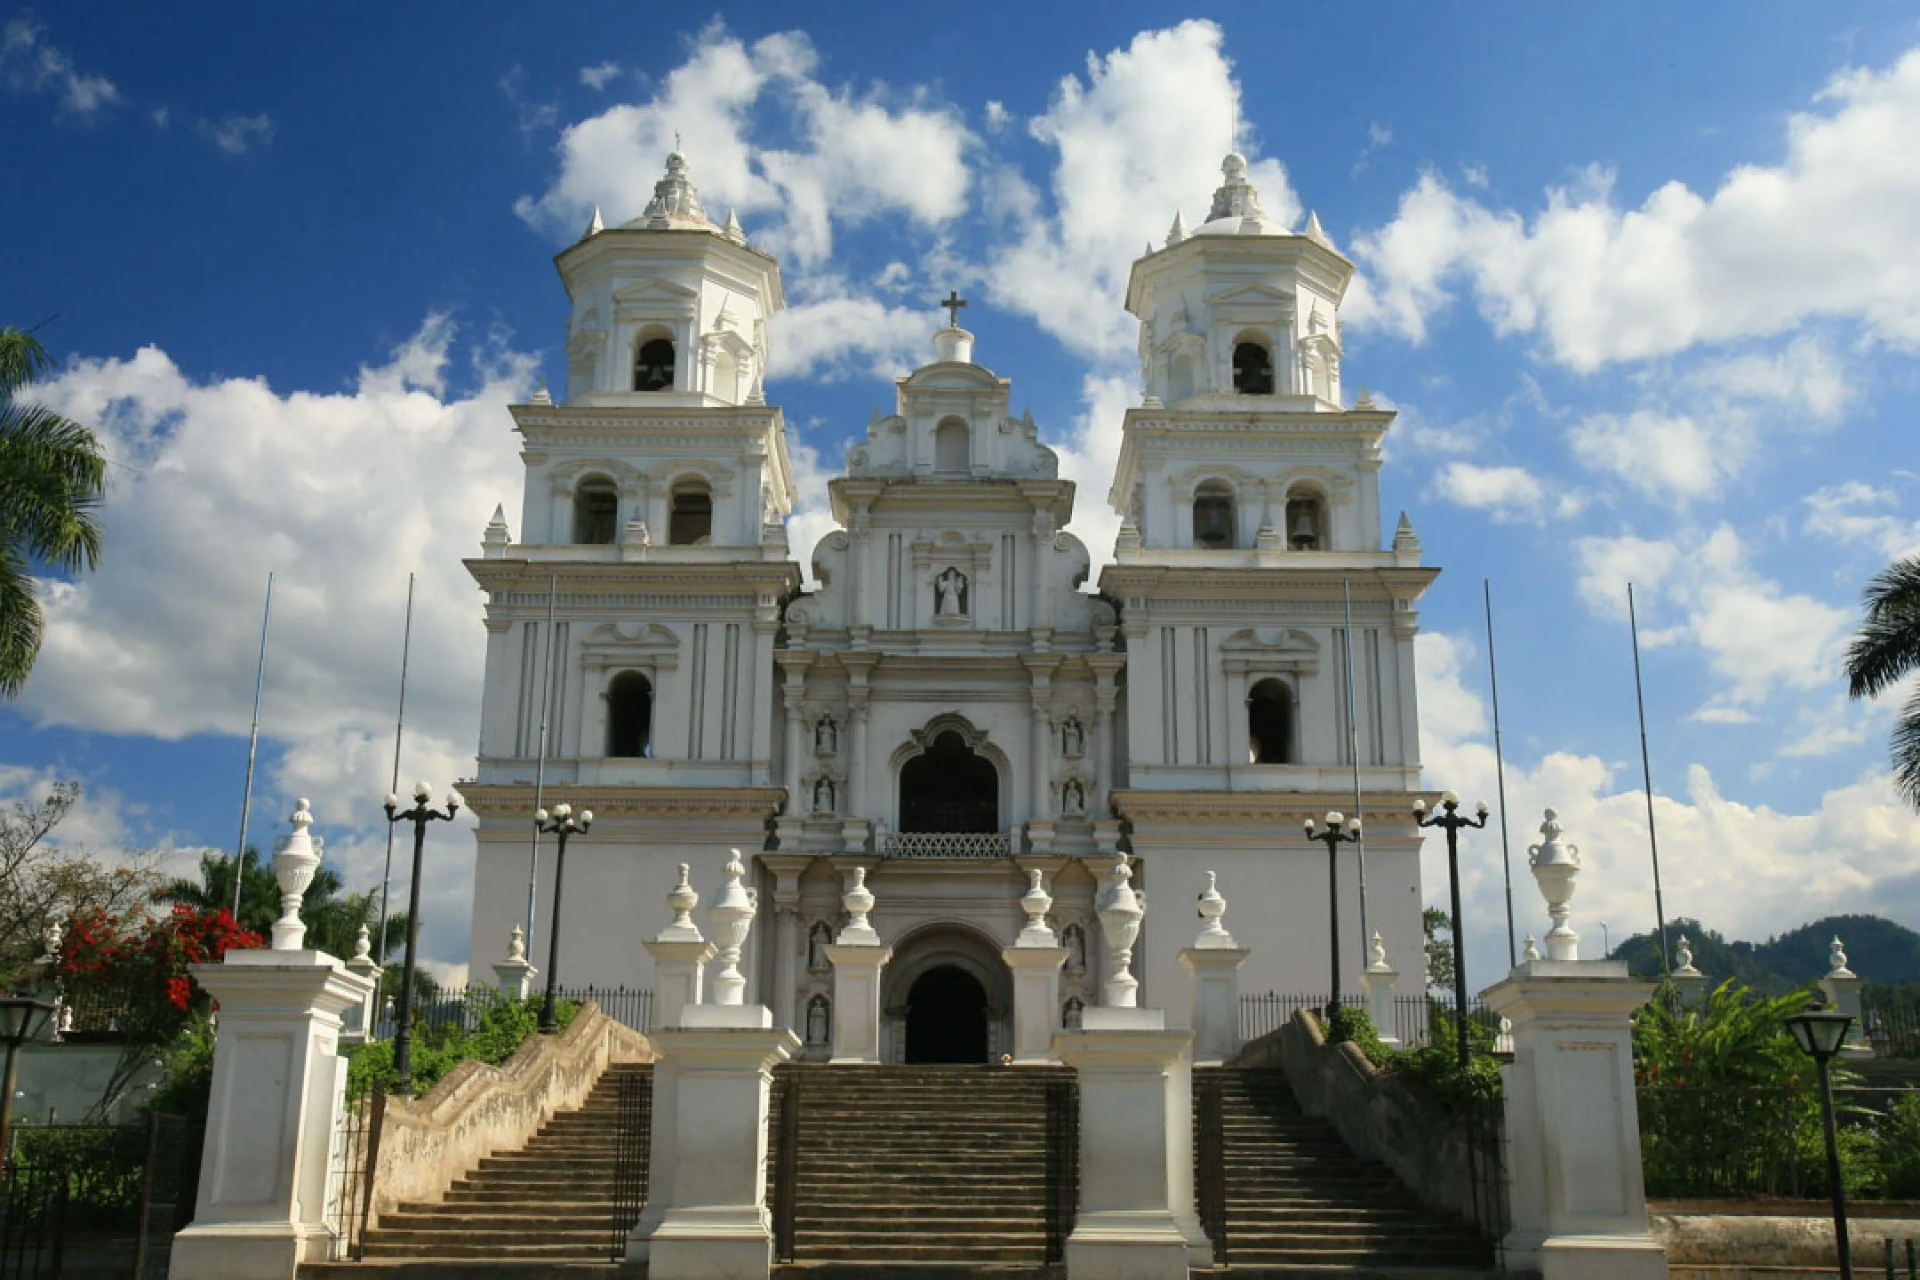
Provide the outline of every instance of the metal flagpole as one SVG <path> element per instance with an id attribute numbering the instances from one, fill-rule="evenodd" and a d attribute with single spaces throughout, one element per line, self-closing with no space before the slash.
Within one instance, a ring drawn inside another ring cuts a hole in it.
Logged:
<path id="1" fill-rule="evenodd" d="M 237 923 L 239 918 L 246 860 L 246 844 L 252 790 L 256 763 L 261 701 L 274 580 L 274 572 L 269 572 L 257 669 L 252 721 L 238 842 L 234 865 L 235 879 L 232 914 Z"/>
<path id="2" fill-rule="evenodd" d="M 557 575 L 550 575 L 546 633 L 546 643 L 536 779 L 535 810 L 543 807 L 544 771 L 547 756 L 553 658 L 555 596 L 557 589 Z M 536 909 L 540 843 L 540 823 L 534 819 L 530 857 L 530 870 L 525 932 L 527 948 L 532 951 L 537 928 Z"/>
<path id="3" fill-rule="evenodd" d="M 403 634 L 403 649 L 390 794 L 398 794 L 406 689 L 410 652 L 411 617 L 416 574 L 410 573 L 409 577 Z M 394 824 L 390 822 L 387 833 L 385 868 L 382 881 L 379 926 L 379 961 L 383 980 L 387 957 L 388 906 L 389 901 L 393 851 Z"/>
<path id="4" fill-rule="evenodd" d="M 1485 603 L 1494 741 L 1496 755 L 1497 789 L 1502 847 L 1502 865 L 1505 894 L 1507 937 L 1510 970 L 1517 964 L 1507 809 L 1504 787 L 1504 767 L 1497 681 L 1497 665 L 1491 607 L 1490 580 L 1483 578 L 1483 592 Z"/>
<path id="5" fill-rule="evenodd" d="M 1627 586 L 1639 725 L 1647 819 L 1655 892 L 1656 915 L 1663 975 L 1671 976 L 1653 804 L 1648 743 L 1637 632 L 1637 619 L 1632 583 Z"/>
<path id="6" fill-rule="evenodd" d="M 1358 732 L 1355 705 L 1355 687 L 1352 638 L 1353 623 L 1349 580 L 1343 578 L 1343 597 L 1345 609 L 1345 652 L 1347 713 L 1354 796 L 1353 817 L 1361 819 L 1362 799 L 1358 753 Z M 1360 940 L 1363 970 L 1365 966 L 1371 936 L 1369 930 L 1364 823 L 1357 835 Z"/>

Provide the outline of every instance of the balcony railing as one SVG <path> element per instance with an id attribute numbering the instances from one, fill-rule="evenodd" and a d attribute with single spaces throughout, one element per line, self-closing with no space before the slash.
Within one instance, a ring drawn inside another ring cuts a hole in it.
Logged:
<path id="1" fill-rule="evenodd" d="M 880 852 L 882 857 L 916 859 L 933 858 L 956 859 L 989 859 L 1009 857 L 1013 854 L 1013 839 L 1010 835 L 997 833 L 965 833 L 911 832 L 907 833 L 888 833 L 881 839 Z"/>

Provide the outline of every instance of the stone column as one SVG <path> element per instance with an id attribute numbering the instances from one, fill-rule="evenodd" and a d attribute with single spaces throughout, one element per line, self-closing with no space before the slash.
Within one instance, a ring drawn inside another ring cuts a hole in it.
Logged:
<path id="1" fill-rule="evenodd" d="M 211 1094 L 194 1222 L 175 1236 L 168 1274 L 187 1280 L 292 1280 L 302 1262 L 328 1260 L 333 1240 L 325 1219 L 331 1141 L 343 1098 L 346 1070 L 338 1051 L 342 1014 L 363 1004 L 372 990 L 371 982 L 324 953 L 304 949 L 297 907 L 320 861 L 306 828 L 313 820 L 304 799 L 293 817 L 294 831 L 274 854 L 282 890 L 283 917 L 275 924 L 272 949 L 229 952 L 220 964 L 193 965 L 194 978 L 221 1004 Z"/>
<path id="2" fill-rule="evenodd" d="M 871 765 L 868 727 L 869 691 L 866 685 L 867 668 L 863 665 L 851 673 L 858 677 L 858 684 L 848 689 L 850 726 L 852 738 L 852 754 L 846 765 L 848 786 L 848 819 L 858 821 L 871 821 L 867 783 Z"/>
<path id="3" fill-rule="evenodd" d="M 675 915 L 673 921 L 654 939 L 643 943 L 655 962 L 653 1023 L 658 1027 L 676 1026 L 685 1007 L 701 1004 L 704 996 L 704 969 L 716 954 L 716 946 L 704 939 L 691 914 L 699 902 L 699 894 L 690 886 L 690 864 L 679 864 L 679 881 L 666 898 Z"/>
<path id="4" fill-rule="evenodd" d="M 354 953 L 344 964 L 349 972 L 364 979 L 369 985 L 364 997 L 356 1008 L 342 1014 L 342 1045 L 364 1044 L 371 1036 L 377 1017 L 376 1004 L 380 973 L 379 963 L 371 954 L 370 929 L 363 923 L 358 929 Z"/>
<path id="5" fill-rule="evenodd" d="M 531 992 L 533 979 L 539 971 L 527 960 L 524 928 L 515 923 L 511 931 L 508 957 L 492 966 L 496 976 L 497 989 L 510 1000 L 525 1000 Z"/>
<path id="6" fill-rule="evenodd" d="M 832 1015 L 832 1064 L 878 1064 L 881 1060 L 881 973 L 892 955 L 868 921 L 875 899 L 865 885 L 866 868 L 855 866 L 851 883 L 841 900 L 851 919 L 825 951 L 834 968 L 834 1001 Z"/>
<path id="7" fill-rule="evenodd" d="M 1548 934 L 1549 958 L 1527 960 L 1482 995 L 1489 1008 L 1511 1022 L 1515 1058 L 1503 1069 L 1512 1227 L 1501 1247 L 1503 1267 L 1537 1272 L 1546 1280 L 1666 1280 L 1666 1253 L 1649 1235 L 1632 1064 L 1631 1017 L 1653 992 L 1652 984 L 1632 979 L 1623 961 L 1581 961 L 1567 914 L 1580 857 L 1550 809 L 1541 830 L 1547 839 L 1530 850 L 1531 865 L 1555 924 Z"/>
<path id="8" fill-rule="evenodd" d="M 1208 871 L 1206 889 L 1199 897 L 1199 914 L 1206 922 L 1192 947 L 1182 949 L 1177 956 L 1190 975 L 1193 992 L 1193 1065 L 1218 1065 L 1233 1057 L 1241 1045 L 1238 973 L 1251 952 L 1239 947 L 1220 921 L 1226 904 L 1218 891 L 1214 872 Z"/>
<path id="9" fill-rule="evenodd" d="M 1012 1055 L 1014 1065 L 1053 1065 L 1059 1062 L 1053 1048 L 1053 1036 L 1060 1028 L 1059 974 L 1068 954 L 1045 919 L 1054 902 L 1044 887 L 1042 870 L 1029 869 L 1030 887 L 1020 902 L 1029 919 L 1012 946 L 1001 952 L 1012 973 L 1014 993 L 1014 1040 Z"/>
<path id="10" fill-rule="evenodd" d="M 1840 939 L 1835 936 L 1830 946 L 1829 958 L 1830 970 L 1820 981 L 1819 985 L 1829 1004 L 1852 1019 L 1842 1051 L 1842 1057 L 1856 1058 L 1872 1056 L 1872 1049 L 1866 1038 L 1860 994 L 1864 981 L 1848 967 L 1848 958 Z"/>
<path id="11" fill-rule="evenodd" d="M 1371 940 L 1368 965 L 1361 975 L 1361 983 L 1367 997 L 1369 1014 L 1381 1043 L 1391 1047 L 1398 1047 L 1394 986 L 1398 974 L 1387 961 L 1382 935 L 1376 931 Z"/>

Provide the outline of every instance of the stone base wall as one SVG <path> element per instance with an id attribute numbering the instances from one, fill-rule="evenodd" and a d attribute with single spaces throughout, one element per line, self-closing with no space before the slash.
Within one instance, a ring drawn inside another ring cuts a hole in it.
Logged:
<path id="1" fill-rule="evenodd" d="M 402 1201 L 438 1201 L 454 1181 L 489 1155 L 522 1147 L 558 1111 L 581 1106 L 610 1063 L 653 1062 L 658 1055 L 647 1038 L 602 1013 L 596 1004 L 587 1003 L 565 1030 L 554 1036 L 535 1035 L 500 1067 L 469 1060 L 458 1065 L 423 1097 L 388 1099 L 380 1137 L 370 1227 Z"/>
<path id="2" fill-rule="evenodd" d="M 1825 1207 L 1808 1204 L 1802 1213 L 1756 1213 L 1731 1205 L 1715 1209 L 1654 1205 L 1649 1214 L 1652 1236 L 1667 1249 L 1673 1280 L 1695 1276 L 1717 1280 L 1787 1280 L 1837 1274 L 1833 1221 Z M 1898 1217 L 1862 1217 L 1861 1210 L 1873 1212 L 1882 1206 L 1849 1205 L 1849 1233 L 1856 1276 L 1882 1275 L 1886 1239 L 1902 1242 L 1896 1274 L 1905 1276 L 1904 1240 L 1920 1240 L 1920 1207 L 1900 1205 Z"/>
<path id="3" fill-rule="evenodd" d="M 1466 1143 L 1451 1120 L 1430 1098 L 1392 1073 L 1383 1072 L 1350 1043 L 1327 1046 L 1319 1022 L 1305 1011 L 1297 1011 L 1284 1027 L 1244 1046 L 1228 1066 L 1282 1069 L 1304 1111 L 1331 1121 L 1355 1154 L 1386 1164 L 1427 1207 L 1472 1219 L 1474 1188 Z"/>

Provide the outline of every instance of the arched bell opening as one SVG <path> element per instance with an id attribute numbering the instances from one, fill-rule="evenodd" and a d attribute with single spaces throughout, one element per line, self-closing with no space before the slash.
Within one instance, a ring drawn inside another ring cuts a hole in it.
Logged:
<path id="1" fill-rule="evenodd" d="M 672 391 L 675 382 L 676 352 L 673 341 L 667 336 L 643 336 L 636 347 L 633 375 L 633 390 L 644 392 Z"/>
<path id="2" fill-rule="evenodd" d="M 1214 550 L 1232 549 L 1236 544 L 1234 501 L 1232 489 L 1220 481 L 1207 481 L 1195 490 L 1192 507 L 1192 543 L 1195 548 Z"/>
<path id="3" fill-rule="evenodd" d="M 640 672 L 628 671 L 614 676 L 607 689 L 607 756 L 617 758 L 651 757 L 651 721 L 653 710 L 653 687 L 648 678 Z"/>
<path id="4" fill-rule="evenodd" d="M 1282 764 L 1294 762 L 1293 696 L 1290 689 L 1282 680 L 1270 677 L 1255 684 L 1247 698 L 1249 761 L 1255 764 Z"/>
<path id="5" fill-rule="evenodd" d="M 1244 339 L 1236 343 L 1233 354 L 1233 378 L 1235 391 L 1240 394 L 1272 395 L 1274 390 L 1274 374 L 1272 352 L 1263 342 Z"/>
<path id="6" fill-rule="evenodd" d="M 899 830 L 904 833 L 930 833 L 997 834 L 1000 830 L 998 771 L 992 761 L 975 752 L 957 730 L 940 731 L 924 753 L 907 761 L 900 769 Z"/>

